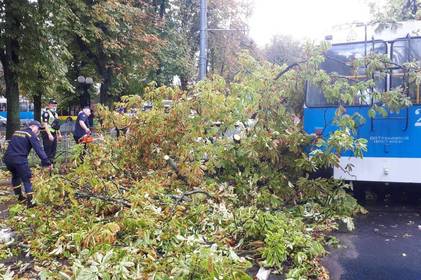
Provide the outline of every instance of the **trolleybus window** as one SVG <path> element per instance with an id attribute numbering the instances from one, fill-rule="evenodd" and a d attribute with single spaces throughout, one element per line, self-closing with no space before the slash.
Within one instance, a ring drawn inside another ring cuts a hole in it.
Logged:
<path id="1" fill-rule="evenodd" d="M 396 40 L 392 45 L 392 61 L 399 65 L 403 65 L 404 63 L 417 61 L 421 67 L 421 37 L 415 38 L 408 38 Z M 399 68 L 392 70 L 391 81 L 391 88 L 395 88 L 400 87 L 404 85 L 404 71 Z M 421 103 L 421 99 L 420 86 L 416 85 L 415 81 L 406 80 L 409 81 L 409 89 L 408 93 L 413 103 Z"/>
<path id="2" fill-rule="evenodd" d="M 28 105 L 25 103 L 21 103 L 19 104 L 20 112 L 27 112 L 28 110 Z"/>
<path id="3" fill-rule="evenodd" d="M 366 76 L 364 67 L 356 67 L 354 61 L 363 57 L 373 51 L 378 54 L 387 54 L 387 47 L 385 43 L 381 41 L 376 41 L 374 42 L 367 42 L 333 45 L 326 53 L 325 61 L 321 64 L 321 68 L 328 73 L 334 73 L 341 77 L 350 79 L 351 83 L 367 80 L 373 78 Z M 310 107 L 320 107 L 336 105 L 327 101 L 321 89 L 315 85 L 307 84 L 306 105 Z M 371 97 L 369 92 L 363 92 L 357 100 L 354 100 L 354 105 L 369 105 L 371 102 Z M 376 87 L 374 90 L 381 92 L 385 90 L 385 78 L 375 78 L 376 83 Z"/>

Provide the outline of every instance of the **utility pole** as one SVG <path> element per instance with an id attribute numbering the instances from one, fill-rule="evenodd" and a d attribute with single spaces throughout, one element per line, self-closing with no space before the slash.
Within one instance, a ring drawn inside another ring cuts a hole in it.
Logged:
<path id="1" fill-rule="evenodd" d="M 200 44 L 199 65 L 199 79 L 203 81 L 206 77 L 207 59 L 207 0 L 200 0 Z"/>

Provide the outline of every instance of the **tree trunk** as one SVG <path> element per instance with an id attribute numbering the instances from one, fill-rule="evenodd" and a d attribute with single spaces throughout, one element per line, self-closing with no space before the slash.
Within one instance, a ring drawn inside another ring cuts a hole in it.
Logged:
<path id="1" fill-rule="evenodd" d="M 40 90 L 33 96 L 34 108 L 34 119 L 38 121 L 41 121 L 41 117 L 42 103 L 42 94 Z"/>
<path id="2" fill-rule="evenodd" d="M 180 76 L 181 89 L 183 90 L 187 90 L 188 82 L 188 78 L 185 76 Z"/>
<path id="3" fill-rule="evenodd" d="M 109 60 L 104 52 L 103 48 L 100 42 L 97 41 L 96 45 L 97 53 L 98 51 L 98 56 L 96 60 L 96 63 L 97 69 L 102 79 L 102 81 L 100 89 L 100 104 L 102 104 L 111 108 L 113 102 L 112 98 L 109 93 L 110 88 L 112 84 L 112 77 L 113 73 L 111 68 L 107 65 L 107 61 L 109 61 Z"/>
<path id="4" fill-rule="evenodd" d="M 166 2 L 168 0 L 153 0 L 152 4 L 155 10 L 155 12 L 158 12 L 161 19 L 162 18 L 163 18 L 165 14 Z"/>
<path id="5" fill-rule="evenodd" d="M 23 0 L 5 0 L 3 4 L 5 17 L 4 28 L 2 36 L 4 39 L 4 50 L 0 54 L 0 58 L 3 65 L 6 91 L 7 107 L 6 139 L 10 139 L 15 131 L 20 128 L 19 107 L 19 87 L 18 78 L 19 56 L 19 37 L 21 34 L 22 30 L 20 30 L 21 20 L 22 14 L 18 7 L 27 3 Z"/>
<path id="6" fill-rule="evenodd" d="M 14 60 L 13 57 L 15 52 L 11 46 L 18 43 L 16 41 L 14 42 L 8 42 L 6 46 L 6 54 L 2 62 L 4 69 L 4 75 L 6 88 L 7 110 L 6 139 L 10 139 L 14 132 L 20 128 L 19 107 L 19 98 L 18 75 L 13 67 L 18 63 L 13 61 L 16 59 L 17 61 L 17 56 Z"/>
<path id="7" fill-rule="evenodd" d="M 213 75 L 215 72 L 216 59 L 215 50 L 213 48 L 211 50 L 210 48 L 209 55 L 210 53 L 209 57 L 210 71 Z"/>
<path id="8" fill-rule="evenodd" d="M 112 79 L 112 70 L 109 68 L 103 68 L 100 72 L 103 80 L 100 89 L 100 103 L 109 107 L 113 106 L 112 105 L 112 99 L 110 95 L 109 94 L 109 90 L 111 85 Z"/>
<path id="9" fill-rule="evenodd" d="M 159 13 L 161 19 L 163 18 L 165 14 L 166 4 L 166 0 L 161 0 L 160 6 Z"/>

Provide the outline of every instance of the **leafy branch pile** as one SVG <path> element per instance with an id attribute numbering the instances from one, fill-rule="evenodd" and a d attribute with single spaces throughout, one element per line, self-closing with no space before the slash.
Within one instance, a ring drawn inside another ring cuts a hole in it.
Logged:
<path id="1" fill-rule="evenodd" d="M 351 150 L 360 155 L 365 146 L 363 139 L 353 139 L 352 130 L 345 126 L 328 139 L 317 139 L 304 133 L 287 109 L 285 100 L 293 96 L 294 90 L 318 65 L 317 60 L 311 60 L 298 71 L 290 71 L 278 80 L 272 79 L 283 69 L 259 62 L 242 53 L 242 66 L 234 82 L 227 84 L 222 78 L 216 77 L 193 87 L 187 92 L 174 88 L 150 86 L 143 96 L 128 96 L 115 106 L 125 109 L 125 114 L 101 108 L 98 113 L 102 129 L 119 128 L 120 138 L 106 138 L 88 146 L 86 153 L 81 145 L 75 148 L 73 162 L 69 163 L 66 174 L 42 175 L 38 172 L 34 178 L 37 207 L 28 210 L 18 204 L 11 208 L 7 224 L 18 232 L 24 246 L 19 250 L 27 252 L 35 259 L 34 270 L 44 279 L 251 279 L 246 270 L 255 263 L 285 273 L 288 279 L 323 279 L 328 277 L 318 260 L 325 253 L 324 246 L 328 240 L 325 233 L 337 227 L 340 221 L 352 226 L 352 215 L 362 210 L 353 198 L 346 193 L 347 185 L 331 179 L 311 178 L 310 174 L 322 167 L 336 165 L 341 150 Z M 171 108 L 162 107 L 163 100 L 172 100 Z M 304 150 L 311 146 L 315 148 L 312 158 Z M 143 106 L 145 102 L 152 102 L 154 106 L 148 110 Z M 84 161 L 80 162 L 80 153 L 84 153 Z M 7 257 L 18 252 L 11 250 Z"/>

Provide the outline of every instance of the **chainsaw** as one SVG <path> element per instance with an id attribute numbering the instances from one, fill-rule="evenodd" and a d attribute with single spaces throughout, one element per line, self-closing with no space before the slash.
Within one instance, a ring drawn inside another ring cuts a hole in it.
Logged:
<path id="1" fill-rule="evenodd" d="M 94 137 L 89 134 L 86 134 L 80 138 L 78 142 L 80 143 L 78 144 L 88 144 L 93 142 L 94 141 Z"/>

